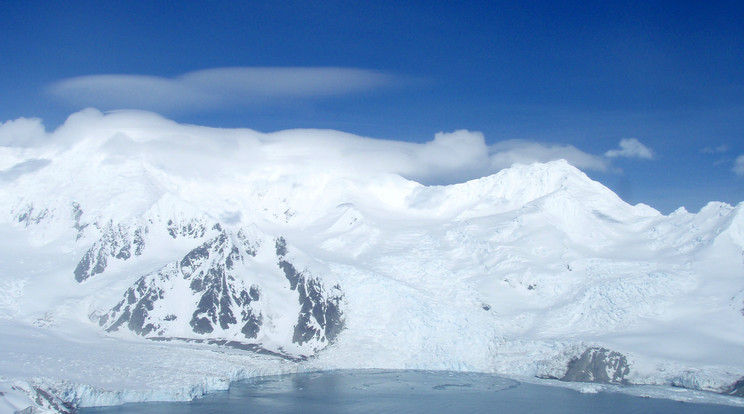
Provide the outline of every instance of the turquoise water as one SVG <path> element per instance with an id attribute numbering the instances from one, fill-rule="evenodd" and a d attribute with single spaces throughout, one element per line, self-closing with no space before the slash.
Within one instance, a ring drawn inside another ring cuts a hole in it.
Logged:
<path id="1" fill-rule="evenodd" d="M 337 371 L 306 373 L 260 378 L 233 383 L 229 391 L 211 393 L 194 401 L 185 403 L 142 403 L 111 407 L 80 409 L 80 414 L 107 413 L 141 413 L 148 414 L 185 413 L 404 413 L 681 413 L 743 413 L 744 409 L 721 405 L 684 403 L 665 399 L 644 398 L 620 393 L 602 392 L 594 394 L 583 394 L 567 388 L 530 384 L 486 374 L 420 371 Z"/>

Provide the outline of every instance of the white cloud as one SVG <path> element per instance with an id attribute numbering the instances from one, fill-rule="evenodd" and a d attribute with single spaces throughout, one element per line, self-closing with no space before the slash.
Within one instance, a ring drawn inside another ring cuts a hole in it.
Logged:
<path id="1" fill-rule="evenodd" d="M 654 152 L 635 138 L 623 138 L 619 143 L 619 149 L 610 150 L 605 153 L 605 156 L 610 158 L 623 157 L 631 158 L 650 159 L 654 159 Z"/>
<path id="2" fill-rule="evenodd" d="M 732 171 L 737 175 L 741 177 L 744 177 L 744 154 L 738 156 L 734 162 L 734 167 L 733 165 Z"/>
<path id="3" fill-rule="evenodd" d="M 0 123 L 0 147 L 27 147 L 36 145 L 45 141 L 47 136 L 44 126 L 41 120 L 36 118 L 20 118 Z"/>
<path id="4" fill-rule="evenodd" d="M 508 140 L 497 143 L 491 147 L 491 165 L 492 169 L 499 169 L 506 168 L 515 163 L 527 164 L 535 162 L 545 162 L 560 159 L 564 159 L 576 167 L 584 170 L 607 171 L 609 167 L 609 162 L 601 156 L 590 154 L 582 151 L 571 145 L 546 144 L 522 140 Z"/>
<path id="5" fill-rule="evenodd" d="M 413 155 L 411 171 L 400 171 L 410 178 L 423 182 L 449 183 L 460 182 L 490 173 L 490 161 L 489 150 L 482 133 L 462 130 L 449 133 L 441 132 L 435 135 L 434 140 L 412 147 L 410 151 Z"/>
<path id="6" fill-rule="evenodd" d="M 110 164 L 140 159 L 176 176 L 196 178 L 235 176 L 241 174 L 257 174 L 276 176 L 285 174 L 326 173 L 336 176 L 372 175 L 393 173 L 426 184 L 446 184 L 465 181 L 492 174 L 515 163 L 529 163 L 565 159 L 580 169 L 605 171 L 610 162 L 600 155 L 588 154 L 572 146 L 543 144 L 529 141 L 505 141 L 489 146 L 482 133 L 463 130 L 447 133 L 437 133 L 430 142 L 416 143 L 368 138 L 332 130 L 300 129 L 263 133 L 247 129 L 222 129 L 179 124 L 150 112 L 138 111 L 116 111 L 105 115 L 96 110 L 89 109 L 72 115 L 60 128 L 49 134 L 48 142 L 55 143 L 55 149 L 78 145 L 101 152 Z M 15 128 L 16 123 L 10 122 L 0 127 L 0 136 Z M 36 135 L 38 131 L 29 127 L 29 134 Z M 44 167 L 40 163 L 23 167 Z"/>
<path id="7" fill-rule="evenodd" d="M 77 105 L 98 107 L 105 109 L 141 109 L 161 112 L 188 111 L 219 108 L 235 105 L 246 105 L 271 103 L 283 99 L 314 98 L 358 93 L 392 85 L 396 78 L 391 75 L 376 71 L 350 68 L 324 67 L 230 67 L 194 71 L 172 78 L 138 75 L 103 74 L 70 78 L 59 81 L 49 87 L 49 93 Z"/>
<path id="8" fill-rule="evenodd" d="M 701 151 L 702 153 L 713 154 L 719 154 L 727 152 L 729 148 L 728 145 L 723 144 L 715 147 L 710 146 L 704 147 Z"/>

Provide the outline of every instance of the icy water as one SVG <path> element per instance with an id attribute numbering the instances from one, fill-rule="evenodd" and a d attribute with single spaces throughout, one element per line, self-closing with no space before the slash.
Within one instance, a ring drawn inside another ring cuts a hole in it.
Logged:
<path id="1" fill-rule="evenodd" d="M 744 408 L 721 405 L 684 403 L 665 399 L 646 398 L 611 392 L 588 394 L 560 387 L 529 384 L 485 374 L 419 371 L 330 371 L 266 377 L 234 383 L 229 391 L 212 393 L 189 403 L 139 403 L 113 407 L 81 409 L 79 414 L 108 413 L 305 413 L 537 413 L 541 414 L 560 413 L 743 413 Z"/>

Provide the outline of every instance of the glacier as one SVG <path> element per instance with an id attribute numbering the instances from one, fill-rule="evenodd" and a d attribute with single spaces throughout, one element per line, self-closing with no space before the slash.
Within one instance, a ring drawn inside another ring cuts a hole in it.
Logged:
<path id="1" fill-rule="evenodd" d="M 49 144 L 35 147 L 0 147 L 0 330 L 0 412 L 16 412 L 31 406 L 40 412 L 62 412 L 78 407 L 121 404 L 126 402 L 190 400 L 212 390 L 226 389 L 231 381 L 255 376 L 323 369 L 411 369 L 477 371 L 583 388 L 590 392 L 626 385 L 655 386 L 668 398 L 744 405 L 744 330 L 744 206 L 712 202 L 695 214 L 681 208 L 666 216 L 646 205 L 631 205 L 563 160 L 510 167 L 494 174 L 451 185 L 423 185 L 402 171 L 351 165 L 340 150 L 318 160 L 308 148 L 326 133 L 336 142 L 355 139 L 333 131 L 294 130 L 269 134 L 181 125 L 150 113 L 84 111 L 74 115 L 49 137 Z"/>

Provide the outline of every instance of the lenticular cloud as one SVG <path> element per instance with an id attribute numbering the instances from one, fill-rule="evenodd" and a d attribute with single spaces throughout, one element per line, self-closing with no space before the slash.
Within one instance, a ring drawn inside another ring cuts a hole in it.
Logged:
<path id="1" fill-rule="evenodd" d="M 194 71 L 172 78 L 142 75 L 112 74 L 91 75 L 64 79 L 53 84 L 48 90 L 52 95 L 80 106 L 93 106 L 110 109 L 133 108 L 160 111 L 186 111 L 219 108 L 234 105 L 262 103 L 266 104 L 278 99 L 296 99 L 346 95 L 387 87 L 394 83 L 395 76 L 377 71 L 352 68 L 322 67 L 229 67 Z"/>
<path id="2" fill-rule="evenodd" d="M 447 133 L 439 133 L 429 142 L 419 143 L 374 139 L 332 130 L 300 129 L 263 133 L 248 129 L 221 129 L 178 124 L 150 112 L 136 111 L 116 111 L 105 115 L 93 108 L 71 115 L 63 126 L 50 133 L 45 133 L 40 120 L 8 121 L 0 127 L 0 137 L 6 137 L 2 144 L 12 146 L 19 142 L 34 142 L 39 151 L 61 150 L 70 146 L 84 145 L 93 147 L 113 163 L 128 160 L 158 160 L 158 167 L 178 175 L 261 174 L 271 175 L 320 173 L 345 176 L 397 174 L 424 184 L 447 184 L 465 181 L 494 173 L 515 163 L 544 162 L 562 158 L 582 169 L 606 170 L 606 160 L 600 156 L 585 153 L 571 146 L 549 145 L 523 141 L 509 141 L 488 146 L 482 133 L 463 130 Z"/>

